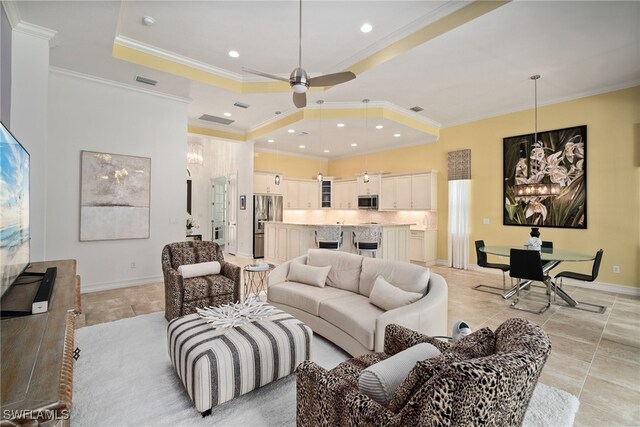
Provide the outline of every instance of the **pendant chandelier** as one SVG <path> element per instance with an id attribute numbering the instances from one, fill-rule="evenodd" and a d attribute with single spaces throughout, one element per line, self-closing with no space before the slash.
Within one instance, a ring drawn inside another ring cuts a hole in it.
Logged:
<path id="1" fill-rule="evenodd" d="M 560 185 L 556 183 L 546 183 L 540 182 L 538 183 L 531 183 L 519 184 L 515 186 L 515 197 L 554 197 L 560 195 Z M 537 130 L 538 124 L 538 111 L 537 88 L 537 81 L 542 76 L 538 75 L 534 75 L 529 78 L 534 81 L 534 130 L 533 147 L 537 146 L 538 140 Z M 524 150 L 524 155 L 526 159 L 527 169 L 527 178 L 530 178 L 531 174 L 531 161 L 530 154 Z"/>
<path id="2" fill-rule="evenodd" d="M 362 103 L 365 103 L 365 146 L 367 142 L 368 124 L 368 103 L 371 101 L 368 99 L 363 99 Z M 367 169 L 367 160 L 366 147 L 365 150 L 365 156 L 364 161 L 365 171 L 363 177 L 363 182 L 367 184 L 370 180 L 369 175 Z"/>
<path id="3" fill-rule="evenodd" d="M 188 164 L 194 164 L 203 165 L 203 148 L 201 144 L 193 142 L 188 142 L 188 146 L 187 157 Z"/>
<path id="4" fill-rule="evenodd" d="M 324 148 L 322 144 L 322 105 L 324 102 L 324 100 L 318 100 L 317 103 L 320 107 L 320 121 L 319 119 L 320 127 L 319 134 L 320 144 L 320 148 L 323 149 Z M 318 172 L 316 177 L 317 181 L 321 183 L 323 181 L 324 177 L 321 168 L 322 164 L 322 160 L 320 160 L 320 168 Z"/>

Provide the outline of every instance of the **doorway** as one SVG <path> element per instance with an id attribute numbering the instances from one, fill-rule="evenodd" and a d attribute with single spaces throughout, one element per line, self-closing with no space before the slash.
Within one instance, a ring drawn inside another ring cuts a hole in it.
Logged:
<path id="1" fill-rule="evenodd" d="M 227 179 L 224 177 L 219 177 L 212 180 L 211 183 L 212 217 L 211 222 L 212 227 L 211 232 L 211 240 L 219 245 L 222 250 L 225 250 L 226 239 L 227 235 L 227 199 Z"/>

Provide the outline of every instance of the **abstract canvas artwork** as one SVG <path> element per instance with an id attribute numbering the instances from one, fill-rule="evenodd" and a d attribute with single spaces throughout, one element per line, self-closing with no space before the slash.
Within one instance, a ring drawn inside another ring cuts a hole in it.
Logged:
<path id="1" fill-rule="evenodd" d="M 533 134 L 504 138 L 504 185 L 503 189 L 504 197 L 503 224 L 510 225 L 574 228 L 587 229 L 587 193 L 586 189 L 587 179 L 587 126 L 583 125 L 559 130 L 539 132 L 535 142 Z M 522 188 L 532 187 L 537 184 L 543 194 L 520 194 Z M 546 188 L 553 189 L 553 194 L 544 194 Z"/>
<path id="2" fill-rule="evenodd" d="M 149 238 L 150 208 L 150 184 L 151 158 L 87 151 L 81 151 L 81 196 L 80 241 Z"/>

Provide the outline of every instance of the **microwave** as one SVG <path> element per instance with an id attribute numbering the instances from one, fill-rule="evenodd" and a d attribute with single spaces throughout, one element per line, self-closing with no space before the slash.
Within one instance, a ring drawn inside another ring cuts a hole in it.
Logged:
<path id="1" fill-rule="evenodd" d="M 378 208 L 378 195 L 360 195 L 362 196 L 358 196 L 358 208 L 361 209 L 370 209 L 377 210 Z"/>

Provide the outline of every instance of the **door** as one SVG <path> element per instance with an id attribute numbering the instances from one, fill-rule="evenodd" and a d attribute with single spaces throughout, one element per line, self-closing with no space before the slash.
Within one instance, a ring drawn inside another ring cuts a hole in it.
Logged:
<path id="1" fill-rule="evenodd" d="M 237 250 L 237 202 L 238 198 L 237 181 L 237 174 L 235 173 L 229 175 L 227 196 L 227 237 L 225 246 L 228 253 L 232 254 L 236 254 Z"/>
<path id="2" fill-rule="evenodd" d="M 212 227 L 211 232 L 211 240 L 219 245 L 224 250 L 226 239 L 226 213 L 227 209 L 226 194 L 227 179 L 224 177 L 219 177 L 212 180 L 212 212 L 212 216 L 211 223 Z"/>

